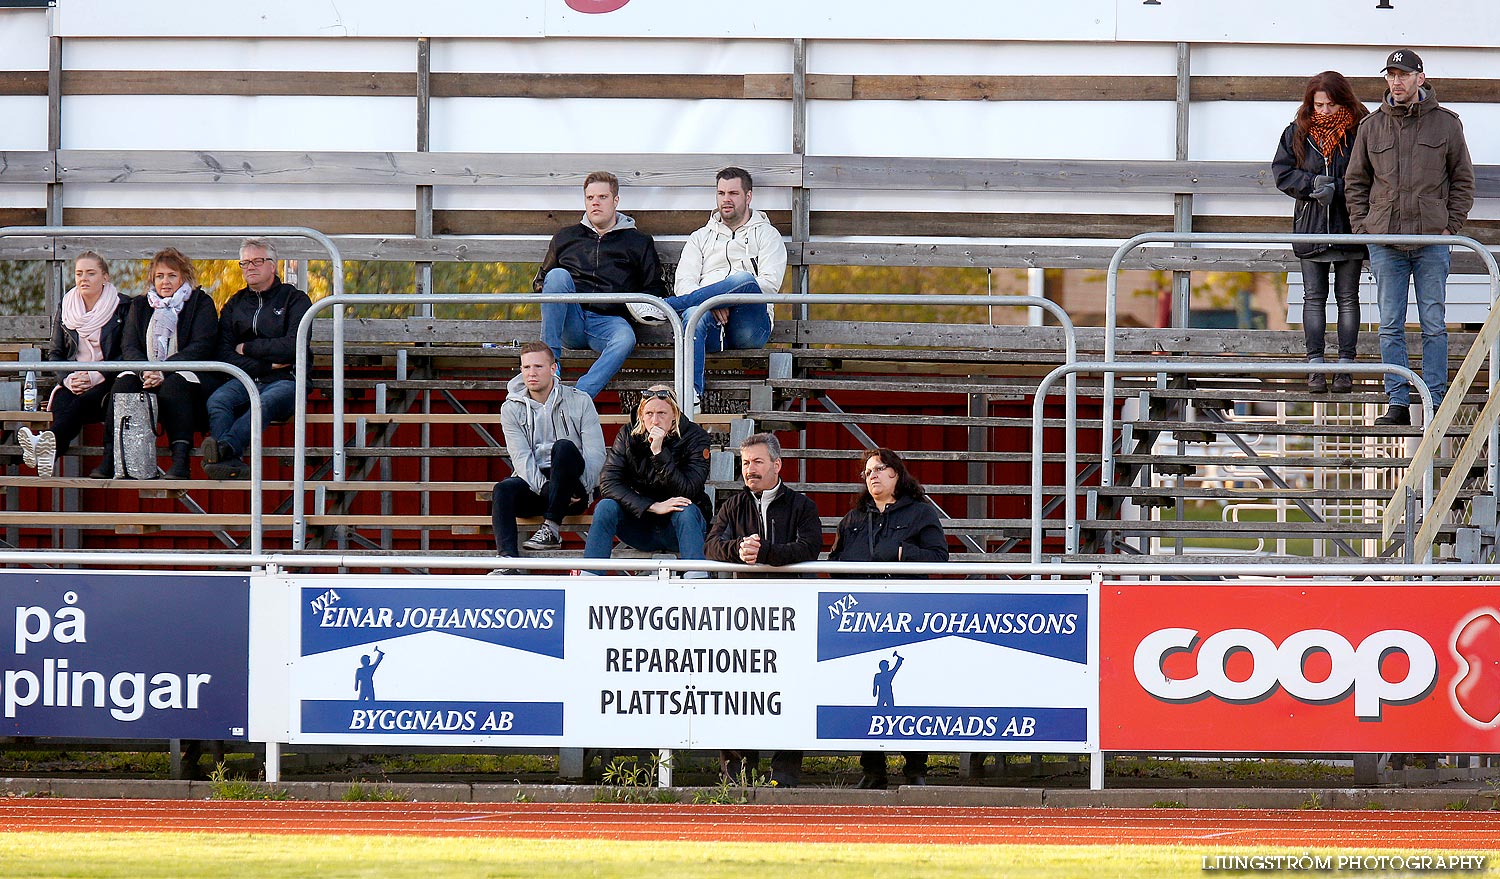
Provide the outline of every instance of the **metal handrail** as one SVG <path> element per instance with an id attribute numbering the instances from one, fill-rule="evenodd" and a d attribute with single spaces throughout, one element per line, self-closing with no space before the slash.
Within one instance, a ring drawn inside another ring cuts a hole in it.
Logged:
<path id="1" fill-rule="evenodd" d="M 1075 375 L 1080 372 L 1100 373 L 1111 378 L 1118 373 L 1144 374 L 1193 374 L 1204 375 L 1243 374 L 1247 375 L 1303 373 L 1308 365 L 1301 363 L 1246 363 L 1189 361 L 1067 363 L 1054 369 L 1043 378 L 1034 396 L 1031 459 L 1032 486 L 1031 561 L 1040 564 L 1042 542 L 1041 487 L 1043 435 L 1041 417 L 1047 392 L 1059 377 Z M 1408 368 L 1390 364 L 1329 363 L 1318 365 L 1321 371 L 1354 374 L 1396 374 L 1411 383 L 1421 398 L 1426 423 L 1430 423 L 1433 416 L 1432 395 L 1424 381 Z M 1432 473 L 1429 464 L 1422 488 L 1422 510 L 1425 515 L 1431 505 Z M 1065 489 L 1071 497 L 1077 490 L 1075 472 L 1069 470 Z M 1066 533 L 1070 536 L 1077 530 L 1076 517 L 1065 518 Z M 1105 451 L 1110 450 L 1109 434 L 1105 433 Z"/>
<path id="2" fill-rule="evenodd" d="M 1028 562 L 994 562 L 900 563 L 899 572 L 888 562 L 806 562 L 779 568 L 699 560 L 661 559 L 589 559 L 589 566 L 617 570 L 645 570 L 668 573 L 704 570 L 727 573 L 777 573 L 796 578 L 811 573 L 888 575 L 897 572 L 924 578 L 933 575 L 975 575 L 999 578 L 1044 577 L 1051 579 L 1085 579 L 1110 576 L 1195 578 L 1244 577 L 1247 571 L 1245 564 L 1161 562 L 1128 563 Z M 426 555 L 389 556 L 284 552 L 255 554 L 4 550 L 0 552 L 0 565 L 45 565 L 50 564 L 182 567 L 187 560 L 203 567 L 263 568 L 272 573 L 284 568 L 492 568 L 494 557 Z M 1290 578 L 1332 577 L 1398 577 L 1404 579 L 1433 578 L 1466 581 L 1500 577 L 1500 564 L 1374 562 L 1370 563 L 1295 563 L 1265 567 L 1263 577 L 1268 581 Z M 582 559 L 520 557 L 506 561 L 515 567 L 562 574 L 579 567 Z M 1308 579 L 1302 584 L 1312 588 L 1342 584 Z"/>
<path id="3" fill-rule="evenodd" d="M 775 303 L 843 304 L 923 306 L 954 305 L 996 305 L 1040 307 L 1056 317 L 1064 333 L 1066 365 L 1077 362 L 1077 331 L 1067 312 L 1057 303 L 1042 297 L 1026 295 L 955 294 L 933 295 L 887 294 L 772 294 L 724 293 L 707 299 L 689 313 L 684 334 L 684 345 L 696 338 L 697 327 L 714 308 L 736 304 Z M 1076 427 L 1076 387 L 1074 375 L 1069 373 L 1067 388 L 1069 394 L 1065 414 L 1065 465 L 1070 479 L 1076 478 L 1077 460 Z M 696 373 L 695 351 L 690 346 L 685 355 L 686 368 L 679 376 L 678 399 L 690 399 L 693 377 Z M 1069 519 L 1076 517 L 1076 495 L 1070 491 L 1063 499 Z M 1066 540 L 1073 540 L 1071 530 Z M 1070 546 L 1069 551 L 1076 551 L 1076 546 Z"/>
<path id="4" fill-rule="evenodd" d="M 251 472 L 250 505 L 251 525 L 250 529 L 251 555 L 256 556 L 262 554 L 264 524 L 262 491 L 263 483 L 263 415 L 259 392 L 253 379 L 238 366 L 218 361 L 114 361 L 92 362 L 66 361 L 40 361 L 36 362 L 0 362 L 0 373 L 50 372 L 69 373 L 80 371 L 95 371 L 111 373 L 155 371 L 168 372 L 217 372 L 227 374 L 245 387 L 249 396 L 251 420 L 250 468 Z"/>
<path id="5" fill-rule="evenodd" d="M 1110 260 L 1106 278 L 1106 305 L 1105 362 L 1115 362 L 1119 272 L 1127 254 L 1147 243 L 1186 243 L 1367 244 L 1419 246 L 1447 245 L 1463 247 L 1478 253 L 1489 274 L 1492 303 L 1500 302 L 1500 265 L 1484 245 L 1470 237 L 1453 235 L 1415 235 L 1247 233 L 1148 232 L 1135 236 L 1119 246 Z M 1430 421 L 1408 472 L 1426 469 L 1419 463 L 1422 458 L 1430 459 L 1456 413 L 1459 401 L 1450 407 L 1446 398 L 1435 422 Z M 1104 456 L 1101 468 L 1101 485 L 1112 485 L 1114 477 L 1114 454 L 1109 439 L 1113 432 L 1114 376 L 1108 375 L 1104 384 Z M 1492 334 L 1490 355 L 1492 388 L 1500 381 L 1500 321 L 1493 308 L 1485 329 Z M 1496 471 L 1500 466 L 1500 443 L 1491 428 L 1489 483 L 1500 488 Z M 1466 389 L 1478 369 L 1478 360 L 1471 367 L 1467 356 L 1458 376 Z M 1404 479 L 1400 487 L 1410 485 Z M 1387 523 L 1385 533 L 1389 535 L 1390 527 Z"/>
<path id="6" fill-rule="evenodd" d="M 344 335 L 343 312 L 346 305 L 373 304 L 497 304 L 566 302 L 572 304 L 615 304 L 642 303 L 658 305 L 673 333 L 674 378 L 681 376 L 683 361 L 683 328 L 680 318 L 671 308 L 663 306 L 661 298 L 649 293 L 569 294 L 536 293 L 430 294 L 344 294 L 340 292 L 315 302 L 303 316 L 296 332 L 294 447 L 293 548 L 301 550 L 305 541 L 305 475 L 308 348 L 313 320 L 325 308 L 336 307 L 333 326 L 333 478 L 341 481 L 345 476 L 344 431 Z"/>

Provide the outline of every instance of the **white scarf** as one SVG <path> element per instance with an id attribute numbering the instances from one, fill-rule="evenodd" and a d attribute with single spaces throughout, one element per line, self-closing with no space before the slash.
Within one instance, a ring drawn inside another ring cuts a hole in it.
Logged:
<path id="1" fill-rule="evenodd" d="M 147 354 L 150 361 L 165 361 L 178 352 L 177 334 L 180 312 L 193 292 L 191 285 L 184 283 L 171 297 L 164 299 L 153 290 L 148 290 L 147 298 L 152 310 L 147 336 L 149 340 Z M 200 380 L 192 372 L 185 372 L 181 375 L 187 380 L 196 383 Z"/>

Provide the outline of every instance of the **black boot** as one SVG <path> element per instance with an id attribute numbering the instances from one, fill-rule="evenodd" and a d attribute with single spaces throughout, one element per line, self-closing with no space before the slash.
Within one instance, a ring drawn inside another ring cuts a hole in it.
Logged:
<path id="1" fill-rule="evenodd" d="M 190 457 L 192 445 L 190 441 L 180 440 L 171 442 L 172 464 L 165 474 L 168 479 L 191 479 L 190 468 Z"/>
<path id="2" fill-rule="evenodd" d="M 115 476 L 113 454 L 114 450 L 112 420 L 107 418 L 105 424 L 102 452 L 103 456 L 102 462 L 89 473 L 89 477 L 95 479 L 111 479 Z"/>

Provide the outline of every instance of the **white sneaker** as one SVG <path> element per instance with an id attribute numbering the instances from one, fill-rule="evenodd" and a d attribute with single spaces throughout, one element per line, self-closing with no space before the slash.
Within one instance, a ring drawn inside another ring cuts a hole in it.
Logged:
<path id="1" fill-rule="evenodd" d="M 17 443 L 22 453 L 24 466 L 35 468 L 36 464 L 35 450 L 36 438 L 28 426 L 20 426 L 16 432 Z"/>
<path id="2" fill-rule="evenodd" d="M 34 457 L 38 476 L 45 478 L 51 478 L 54 473 L 56 450 L 56 438 L 51 430 L 41 432 L 35 437 L 35 444 Z"/>

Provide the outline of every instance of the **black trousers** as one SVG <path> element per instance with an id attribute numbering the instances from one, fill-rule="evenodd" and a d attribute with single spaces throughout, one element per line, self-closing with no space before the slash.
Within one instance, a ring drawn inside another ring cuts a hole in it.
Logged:
<path id="1" fill-rule="evenodd" d="M 522 477 L 512 476 L 496 484 L 492 492 L 492 525 L 498 555 L 514 557 L 519 556 L 517 521 L 519 517 L 540 515 L 551 521 L 559 522 L 568 515 L 582 512 L 588 507 L 589 493 L 582 484 L 585 463 L 581 452 L 572 441 L 564 439 L 555 442 L 552 449 L 551 466 L 546 472 L 547 480 L 540 494 L 533 492 Z"/>
<path id="2" fill-rule="evenodd" d="M 156 395 L 159 423 L 169 442 L 185 441 L 192 443 L 195 432 L 204 428 L 207 422 L 205 405 L 207 394 L 202 384 L 188 381 L 178 373 L 164 373 L 163 382 L 151 391 Z M 118 377 L 112 393 L 138 393 L 144 390 L 141 380 L 137 375 L 129 374 Z M 114 414 L 110 410 L 108 421 L 112 422 Z"/>
<path id="3" fill-rule="evenodd" d="M 109 379 L 90 388 L 81 394 L 75 394 L 64 385 L 59 384 L 51 398 L 50 410 L 52 414 L 51 430 L 56 438 L 56 454 L 64 455 L 86 424 L 101 423 L 105 420 L 108 397 L 112 390 L 112 383 Z"/>
<path id="4" fill-rule="evenodd" d="M 1352 361 L 1356 360 L 1359 319 L 1359 279 L 1362 260 L 1355 259 L 1331 263 L 1302 260 L 1301 266 L 1304 288 L 1303 320 L 1307 357 L 1310 362 L 1324 361 L 1327 304 L 1329 289 L 1329 268 L 1333 269 L 1337 317 L 1337 335 L 1338 357 L 1340 361 Z"/>

